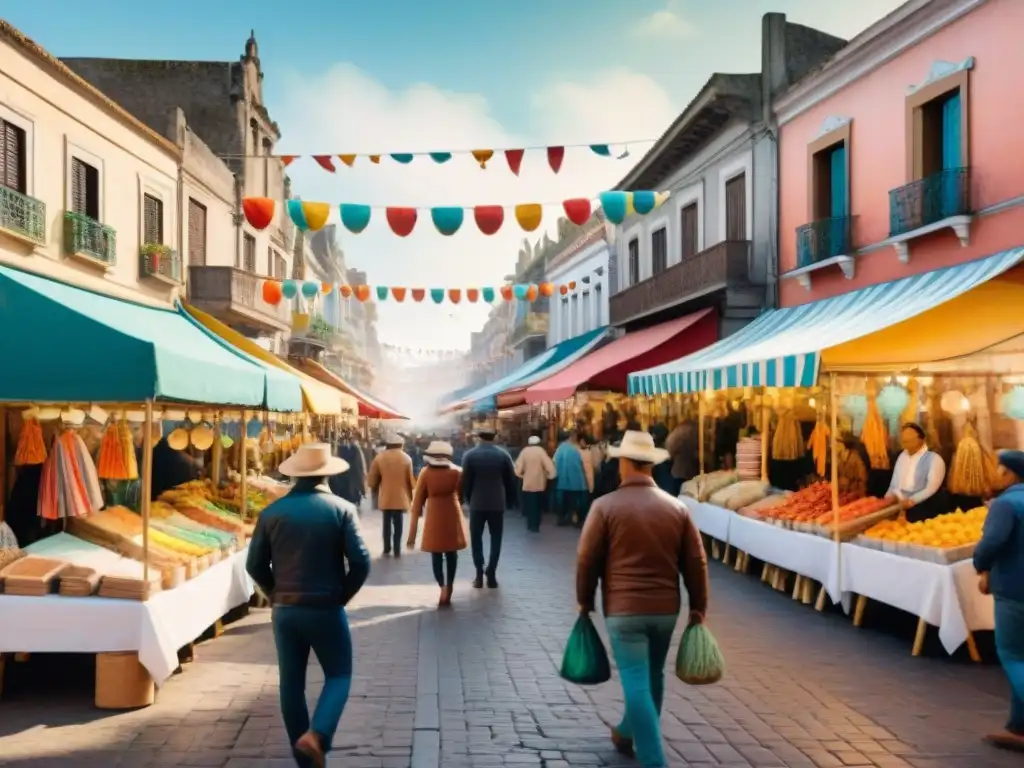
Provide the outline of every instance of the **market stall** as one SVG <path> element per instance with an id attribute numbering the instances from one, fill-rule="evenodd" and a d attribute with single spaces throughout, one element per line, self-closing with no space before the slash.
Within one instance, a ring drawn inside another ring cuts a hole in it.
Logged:
<path id="1" fill-rule="evenodd" d="M 6 335 L 0 347 L 11 364 L 0 386 L 0 465 L 5 493 L 0 536 L 0 614 L 0 654 L 62 651 L 97 654 L 97 706 L 116 708 L 146 705 L 152 701 L 154 682 L 162 682 L 177 665 L 176 653 L 233 608 L 246 602 L 252 589 L 244 572 L 245 549 L 255 510 L 268 500 L 257 489 L 246 489 L 245 467 L 237 485 L 191 480 L 162 492 L 154 483 L 154 444 L 168 415 L 189 425 L 164 439 L 158 461 L 169 455 L 177 469 L 198 470 L 181 449 L 215 452 L 215 422 L 220 410 L 299 411 L 303 396 L 296 376 L 264 367 L 215 339 L 180 310 L 162 309 L 114 299 L 7 267 L 0 267 L 0 322 L 26 328 L 26 333 Z"/>
<path id="2" fill-rule="evenodd" d="M 1024 316 L 1006 310 L 1024 300 L 1024 274 L 1019 266 L 1024 250 L 1015 250 L 959 266 L 924 274 L 798 307 L 767 313 L 739 333 L 689 357 L 630 376 L 631 392 L 643 396 L 694 396 L 704 403 L 735 396 L 774 408 L 763 420 L 762 445 L 774 464 L 781 449 L 787 459 L 806 450 L 812 471 L 794 493 L 775 494 L 738 510 L 725 523 L 714 497 L 697 489 L 696 525 L 724 543 L 725 558 L 735 549 L 739 569 L 751 556 L 766 562 L 762 576 L 779 585 L 778 572 L 795 574 L 794 597 L 808 598 L 807 579 L 820 583 L 819 608 L 826 594 L 843 603 L 860 626 L 869 600 L 879 600 L 920 618 L 913 653 L 920 653 L 928 625 L 936 626 L 949 653 L 966 642 L 973 658 L 978 656 L 970 632 L 992 628 L 991 601 L 978 594 L 970 558 L 984 518 L 983 499 L 992 496 L 993 448 L 1019 446 L 1024 415 L 1024 390 L 1015 376 L 1024 371 Z M 923 522 L 906 523 L 886 495 L 898 450 L 895 440 L 905 422 L 920 422 L 930 450 L 943 458 L 945 471 L 935 508 Z M 706 474 L 698 482 L 722 480 Z M 802 408 L 812 416 L 794 416 Z"/>

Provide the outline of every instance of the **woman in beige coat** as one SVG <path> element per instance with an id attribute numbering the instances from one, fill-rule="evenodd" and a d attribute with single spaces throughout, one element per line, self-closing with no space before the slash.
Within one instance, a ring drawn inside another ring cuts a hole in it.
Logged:
<path id="1" fill-rule="evenodd" d="M 448 442 L 435 441 L 430 444 L 424 454 L 426 465 L 421 472 L 417 482 L 410 515 L 410 526 L 407 545 L 411 550 L 415 545 L 419 520 L 426 504 L 426 516 L 421 546 L 422 551 L 431 553 L 434 576 L 441 590 L 438 605 L 445 606 L 450 605 L 459 552 L 467 547 L 461 506 L 459 500 L 461 489 L 461 470 L 451 463 L 453 448 Z"/>
<path id="2" fill-rule="evenodd" d="M 520 452 L 515 465 L 516 474 L 522 481 L 522 503 L 528 531 L 539 532 L 543 503 L 548 483 L 557 476 L 554 463 L 540 443 L 540 437 L 530 436 L 527 447 Z"/>

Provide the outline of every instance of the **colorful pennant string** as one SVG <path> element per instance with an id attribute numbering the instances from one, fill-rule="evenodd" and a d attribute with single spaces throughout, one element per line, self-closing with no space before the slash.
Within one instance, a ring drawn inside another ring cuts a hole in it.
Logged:
<path id="1" fill-rule="evenodd" d="M 657 139 L 640 139 L 627 142 L 617 142 L 586 144 L 571 144 L 513 148 L 485 148 L 466 150 L 415 152 L 393 152 L 373 154 L 349 153 L 335 153 L 306 155 L 288 154 L 266 156 L 228 154 L 220 156 L 225 159 L 263 158 L 267 157 L 279 159 L 286 168 L 299 158 L 308 157 L 324 170 L 334 174 L 339 170 L 335 161 L 340 161 L 345 167 L 353 168 L 361 159 L 378 166 L 384 157 L 400 165 L 409 165 L 417 158 L 427 158 L 439 165 L 448 163 L 457 155 L 468 155 L 482 169 L 488 169 L 491 161 L 498 156 L 503 156 L 510 171 L 515 175 L 519 175 L 526 151 L 544 151 L 549 168 L 556 174 L 561 170 L 568 149 L 582 149 L 602 158 L 619 159 L 629 157 L 629 145 L 653 143 Z M 621 147 L 623 151 L 617 155 L 612 152 L 612 145 Z"/>
<path id="2" fill-rule="evenodd" d="M 610 224 L 620 224 L 631 214 L 646 215 L 660 206 L 671 196 L 669 191 L 605 191 L 596 199 Z M 524 232 L 535 232 L 543 221 L 545 206 L 559 205 L 566 218 L 578 225 L 583 225 L 594 213 L 594 201 L 587 198 L 574 198 L 555 203 L 527 203 L 511 206 L 516 223 Z M 303 231 L 316 231 L 325 226 L 331 216 L 331 206 L 326 203 L 292 199 L 285 202 L 287 215 L 297 228 Z M 458 206 L 439 206 L 427 209 L 435 230 L 446 236 L 452 236 L 464 226 L 467 208 Z M 359 234 L 365 230 L 373 218 L 373 211 L 380 207 L 363 204 L 343 203 L 338 206 L 338 216 L 341 223 L 350 233 Z M 264 229 L 273 221 L 276 209 L 275 201 L 268 198 L 245 198 L 242 202 L 243 213 L 251 226 L 258 230 Z M 415 230 L 419 217 L 417 207 L 384 207 L 386 221 L 393 234 L 406 238 Z M 474 222 L 481 233 L 491 235 L 498 233 L 505 221 L 505 207 L 496 204 L 471 207 Z"/>
<path id="3" fill-rule="evenodd" d="M 498 295 L 505 301 L 535 302 L 540 297 L 551 297 L 556 291 L 564 296 L 576 290 L 576 281 L 558 285 L 548 282 L 537 284 L 508 284 L 500 286 L 497 293 L 493 287 L 445 288 L 433 288 L 429 289 L 388 286 L 351 285 L 345 284 L 334 285 L 315 281 L 264 278 L 261 287 L 261 297 L 268 305 L 277 306 L 283 300 L 292 300 L 299 296 L 308 301 L 314 300 L 317 296 L 329 294 L 336 289 L 344 299 L 354 298 L 363 303 L 373 296 L 380 302 L 391 300 L 403 304 L 408 294 L 415 303 L 423 302 L 429 296 L 433 303 L 441 304 L 446 301 L 452 304 L 460 304 L 464 297 L 468 303 L 474 304 L 481 300 L 485 303 L 494 303 Z"/>

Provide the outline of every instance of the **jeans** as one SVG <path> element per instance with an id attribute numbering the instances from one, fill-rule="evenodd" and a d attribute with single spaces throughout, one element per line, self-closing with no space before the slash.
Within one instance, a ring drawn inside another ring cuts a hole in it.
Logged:
<path id="1" fill-rule="evenodd" d="M 389 554 L 393 550 L 397 556 L 401 552 L 404 512 L 400 511 L 387 510 L 382 512 L 383 524 L 383 550 L 385 554 Z"/>
<path id="2" fill-rule="evenodd" d="M 523 492 L 522 497 L 522 505 L 527 524 L 527 530 L 533 532 L 538 532 L 540 527 L 542 511 L 544 504 L 545 492 Z"/>
<path id="3" fill-rule="evenodd" d="M 558 526 L 571 524 L 574 512 L 581 524 L 585 519 L 589 504 L 589 491 L 572 491 L 558 489 L 556 493 L 556 505 Z"/>
<path id="4" fill-rule="evenodd" d="M 644 768 L 666 768 L 660 726 L 660 720 L 665 684 L 664 668 L 677 618 L 676 614 L 661 615 L 609 616 L 606 621 L 612 651 L 619 673 L 624 694 L 625 710 L 622 721 L 616 730 L 624 738 L 632 740 L 637 759 Z"/>
<path id="5" fill-rule="evenodd" d="M 272 613 L 272 624 L 278 659 L 280 681 L 279 692 L 281 710 L 289 741 L 293 745 L 308 729 L 319 736 L 325 751 L 329 751 L 350 692 L 353 669 L 353 649 L 346 613 L 343 607 L 275 606 Z M 324 673 L 324 683 L 311 723 L 305 693 L 307 668 L 311 648 Z M 312 765 L 305 756 L 296 753 L 295 758 L 300 766 Z"/>
<path id="6" fill-rule="evenodd" d="M 454 551 L 443 553 L 432 553 L 432 565 L 434 577 L 440 587 L 453 586 L 458 560 L 458 553 Z"/>
<path id="7" fill-rule="evenodd" d="M 486 569 L 488 573 L 494 574 L 496 570 L 500 556 L 503 536 L 504 518 L 504 513 L 500 511 L 486 511 L 472 510 L 470 514 L 470 520 L 469 525 L 473 563 L 478 572 L 484 571 L 483 534 L 485 526 L 490 536 L 490 549 Z"/>
<path id="8" fill-rule="evenodd" d="M 1015 734 L 1024 736 L 1024 646 L 1024 603 L 1014 600 L 995 597 L 995 640 L 997 652 L 1002 666 L 1011 686 L 1011 702 L 1009 719 L 1006 726 L 1007 730 Z"/>

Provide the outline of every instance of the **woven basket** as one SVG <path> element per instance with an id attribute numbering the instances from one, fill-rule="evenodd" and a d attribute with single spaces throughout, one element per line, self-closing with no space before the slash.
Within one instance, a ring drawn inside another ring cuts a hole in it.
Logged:
<path id="1" fill-rule="evenodd" d="M 155 700 L 155 685 L 149 674 L 139 662 L 137 652 L 119 652 L 117 653 L 101 653 L 96 655 L 95 690 L 95 706 L 100 709 L 111 710 L 123 710 L 140 708 L 152 705 Z"/>

